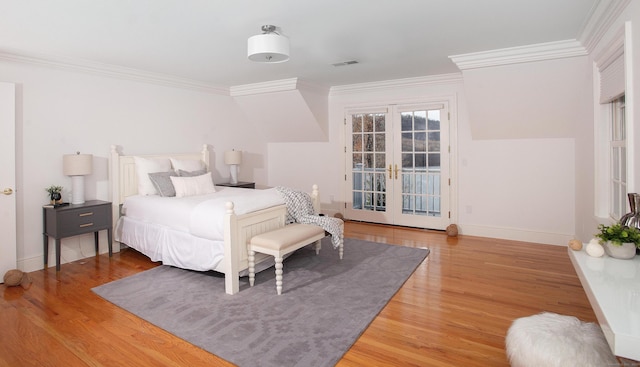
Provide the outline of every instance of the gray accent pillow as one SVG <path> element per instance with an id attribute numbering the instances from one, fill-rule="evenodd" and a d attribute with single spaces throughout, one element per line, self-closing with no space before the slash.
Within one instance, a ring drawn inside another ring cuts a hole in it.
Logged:
<path id="1" fill-rule="evenodd" d="M 184 177 L 191 177 L 200 176 L 207 173 L 207 171 L 205 170 L 187 171 L 179 169 L 178 172 L 177 176 Z"/>
<path id="2" fill-rule="evenodd" d="M 170 178 L 172 176 L 178 176 L 175 171 L 170 171 L 166 172 L 157 172 L 148 174 L 151 181 L 160 195 L 163 197 L 172 197 L 176 196 L 176 192 L 173 184 Z"/>

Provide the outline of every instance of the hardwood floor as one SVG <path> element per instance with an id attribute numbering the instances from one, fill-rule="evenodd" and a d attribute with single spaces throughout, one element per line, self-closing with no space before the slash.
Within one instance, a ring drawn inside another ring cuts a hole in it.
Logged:
<path id="1" fill-rule="evenodd" d="M 546 311 L 575 316 L 585 321 L 595 321 L 595 316 L 568 257 L 566 246 L 554 246 L 467 236 L 450 238 L 441 232 L 348 222 L 344 225 L 346 237 L 414 247 L 429 247 L 431 253 L 339 362 L 338 366 L 508 366 L 504 348 L 504 336 L 513 319 Z M 63 265 L 58 275 L 53 268 L 29 273 L 34 282 L 30 288 L 0 286 L 4 295 L 0 300 L 0 366 L 228 366 L 232 365 L 172 335 L 103 300 L 91 291 L 93 287 L 140 272 L 158 265 L 134 250 L 125 250 L 111 257 L 103 255 Z"/>

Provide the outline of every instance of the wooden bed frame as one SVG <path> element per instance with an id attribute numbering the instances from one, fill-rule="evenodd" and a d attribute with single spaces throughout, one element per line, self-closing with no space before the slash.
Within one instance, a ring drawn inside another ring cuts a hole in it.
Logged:
<path id="1" fill-rule="evenodd" d="M 220 265 L 214 270 L 225 274 L 225 292 L 230 295 L 239 292 L 239 275 L 241 271 L 248 269 L 247 244 L 251 238 L 255 235 L 276 229 L 284 226 L 287 212 L 285 204 L 241 215 L 235 215 L 233 202 L 227 202 L 224 223 L 224 258 Z M 120 215 L 120 209 L 126 197 L 137 194 L 137 177 L 134 156 L 122 155 L 118 146 L 112 145 L 111 150 L 109 167 L 114 227 Z M 165 158 L 202 160 L 209 172 L 210 162 L 210 152 L 207 145 L 203 145 L 202 151 L 198 153 L 186 154 L 171 154 L 137 155 L 146 158 Z M 313 201 L 314 209 L 319 213 L 319 195 L 317 185 L 313 185 L 311 196 Z M 256 263 L 269 257 L 268 256 L 256 257 Z"/>

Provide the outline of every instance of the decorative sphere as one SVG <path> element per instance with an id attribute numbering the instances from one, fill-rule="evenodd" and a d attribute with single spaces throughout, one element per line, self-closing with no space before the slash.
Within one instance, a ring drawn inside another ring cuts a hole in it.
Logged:
<path id="1" fill-rule="evenodd" d="M 583 246 L 582 242 L 576 239 L 573 239 L 569 241 L 568 245 L 571 249 L 576 251 L 581 250 Z"/>
<path id="2" fill-rule="evenodd" d="M 586 250 L 587 254 L 593 257 L 601 257 L 603 256 L 605 251 L 604 250 L 603 246 L 598 243 L 594 242 L 591 242 L 587 245 Z"/>
<path id="3" fill-rule="evenodd" d="M 16 286 L 21 284 L 23 277 L 23 272 L 17 269 L 11 269 L 13 270 L 8 270 L 5 274 L 3 278 L 5 285 L 10 286 Z"/>
<path id="4" fill-rule="evenodd" d="M 446 232 L 449 237 L 456 237 L 458 234 L 458 228 L 456 224 L 451 224 L 446 228 Z"/>

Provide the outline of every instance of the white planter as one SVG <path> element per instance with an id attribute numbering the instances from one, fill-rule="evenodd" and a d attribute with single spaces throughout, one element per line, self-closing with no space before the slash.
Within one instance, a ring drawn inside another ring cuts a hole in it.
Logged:
<path id="1" fill-rule="evenodd" d="M 636 253 L 636 247 L 634 243 L 624 243 L 620 246 L 615 245 L 608 241 L 603 246 L 608 256 L 619 259 L 631 259 L 635 257 Z"/>

